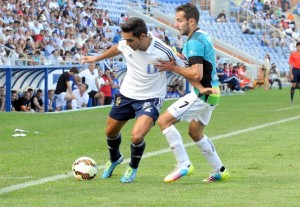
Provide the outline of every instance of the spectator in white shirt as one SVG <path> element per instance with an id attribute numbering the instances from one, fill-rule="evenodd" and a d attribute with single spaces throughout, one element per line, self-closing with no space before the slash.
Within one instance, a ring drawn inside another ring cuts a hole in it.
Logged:
<path id="1" fill-rule="evenodd" d="M 51 55 L 50 55 L 48 59 L 49 59 L 53 66 L 54 65 L 61 65 L 63 62 L 63 60 L 59 53 L 59 49 L 58 51 L 57 49 L 53 51 Z"/>
<path id="2" fill-rule="evenodd" d="M 77 63 L 79 63 L 81 60 L 83 56 L 83 53 L 82 48 L 78 48 L 73 57 L 73 61 Z"/>
<path id="3" fill-rule="evenodd" d="M 34 24 L 32 28 L 31 28 L 34 32 L 36 34 L 40 34 L 40 31 L 43 30 L 43 26 L 38 23 L 40 22 L 34 21 Z"/>
<path id="4" fill-rule="evenodd" d="M 99 92 L 98 72 L 98 71 L 99 70 L 95 69 L 95 63 L 90 63 L 88 69 L 86 69 L 79 73 L 75 78 L 77 83 L 83 82 L 81 83 L 87 83 L 89 87 L 87 91 L 89 95 L 90 98 L 92 98 L 92 106 L 96 106 L 97 105 L 94 99 L 95 98 L 99 99 L 100 97 L 101 99 L 101 95 Z"/>
<path id="5" fill-rule="evenodd" d="M 73 99 L 71 103 L 72 107 L 72 109 L 79 109 L 87 107 L 89 99 L 89 95 L 88 95 L 87 91 L 89 87 L 86 83 L 81 83 L 78 89 L 73 90 L 73 93 L 76 98 L 77 99 Z"/>

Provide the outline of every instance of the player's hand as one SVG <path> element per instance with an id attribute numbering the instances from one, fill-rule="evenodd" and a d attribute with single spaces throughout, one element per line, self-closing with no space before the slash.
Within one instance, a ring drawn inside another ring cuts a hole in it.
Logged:
<path id="1" fill-rule="evenodd" d="M 200 91 L 201 94 L 205 94 L 209 95 L 210 94 L 220 94 L 220 90 L 212 88 L 202 88 Z"/>
<path id="2" fill-rule="evenodd" d="M 81 64 L 95 62 L 96 61 L 96 57 L 94 56 L 83 56 L 81 60 Z"/>
<path id="3" fill-rule="evenodd" d="M 290 73 L 289 77 L 291 81 L 294 79 L 293 76 L 293 75 L 294 74 Z"/>
<path id="4" fill-rule="evenodd" d="M 170 60 L 172 61 L 168 61 L 158 60 L 156 64 L 155 63 L 155 67 L 159 69 L 159 71 L 173 71 L 177 65 L 176 64 L 175 60 L 173 59 Z"/>

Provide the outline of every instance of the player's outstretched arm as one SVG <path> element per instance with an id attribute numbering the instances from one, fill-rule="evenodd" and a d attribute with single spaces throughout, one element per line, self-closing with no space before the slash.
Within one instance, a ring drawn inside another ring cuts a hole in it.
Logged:
<path id="1" fill-rule="evenodd" d="M 117 55 L 121 54 L 121 50 L 120 52 L 117 47 L 119 46 L 117 45 L 115 45 L 113 46 L 100 55 L 98 56 L 83 56 L 81 62 L 82 64 L 87 63 L 89 63 L 103 60 L 104 59 L 116 56 Z"/>

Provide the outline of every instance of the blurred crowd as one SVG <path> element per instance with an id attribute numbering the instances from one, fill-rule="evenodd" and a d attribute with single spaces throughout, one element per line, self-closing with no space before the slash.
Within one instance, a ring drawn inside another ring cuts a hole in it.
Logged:
<path id="1" fill-rule="evenodd" d="M 112 21 L 109 11 L 102 9 L 100 4 L 96 1 L 82 0 L 71 1 L 73 0 L 62 1 L 52 0 L 25 0 L 21 1 L 13 0 L 0 0 L 0 58 L 0 65 L 9 64 L 10 59 L 16 60 L 15 65 L 31 65 L 70 64 L 78 62 L 82 55 L 97 53 L 104 49 L 110 48 L 112 44 L 117 43 L 120 38 L 118 25 L 126 20 L 127 16 L 123 14 L 116 20 Z"/>
<path id="2" fill-rule="evenodd" d="M 82 55 L 99 53 L 117 43 L 121 39 L 121 35 L 119 25 L 128 19 L 127 15 L 122 12 L 118 18 L 111 18 L 109 10 L 105 9 L 101 4 L 96 1 L 88 0 L 24 0 L 20 1 L 16 0 L 0 0 L 0 65 L 47 65 L 68 64 L 78 63 Z M 170 42 L 163 28 L 154 27 L 149 29 L 158 37 L 167 42 Z M 12 64 L 11 60 L 15 61 Z"/>
<path id="3" fill-rule="evenodd" d="M 297 41 L 300 41 L 300 34 L 296 27 L 295 18 L 296 13 L 289 3 L 289 1 L 282 1 L 280 5 L 278 0 L 245 0 L 242 6 L 248 10 L 252 11 L 255 15 L 255 18 L 247 19 L 246 13 L 242 13 L 242 20 L 244 14 L 244 21 L 243 19 L 242 29 L 243 33 L 249 34 L 253 34 L 255 29 L 259 29 L 266 28 L 269 24 L 277 29 L 269 29 L 265 30 L 261 38 L 261 45 L 264 46 L 276 47 L 277 46 L 290 46 L 292 51 L 293 50 Z M 290 40 L 289 40 L 285 37 L 290 37 Z"/>

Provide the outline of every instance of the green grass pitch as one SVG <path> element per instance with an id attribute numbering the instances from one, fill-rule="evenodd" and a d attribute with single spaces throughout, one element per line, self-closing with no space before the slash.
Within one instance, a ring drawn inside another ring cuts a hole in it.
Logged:
<path id="1" fill-rule="evenodd" d="M 20 113 L 0 113 L 0 207 L 54 207 L 104 206 L 113 207 L 126 206 L 130 207 L 149 206 L 168 206 L 172 207 L 191 206 L 241 206 L 245 207 L 262 206 L 299 206 L 300 202 L 300 149 L 299 145 L 300 101 L 300 94 L 296 91 L 294 104 L 289 104 L 289 88 L 281 90 L 275 89 L 266 92 L 260 87 L 240 95 L 234 95 L 222 96 L 220 104 L 215 110 L 210 123 L 205 132 L 213 141 L 224 164 L 229 170 L 231 176 L 228 181 L 216 183 L 204 183 L 200 181 L 209 175 L 211 168 L 201 154 L 199 149 L 192 144 L 187 132 L 187 123 L 180 123 L 176 125 L 183 137 L 191 160 L 195 166 L 195 174 L 185 177 L 173 183 L 164 184 L 163 179 L 173 168 L 175 164 L 175 159 L 169 150 L 167 142 L 156 125 L 146 137 L 146 145 L 145 156 L 141 162 L 135 182 L 128 184 L 120 184 L 120 179 L 128 163 L 131 129 L 134 121 L 129 121 L 122 131 L 123 138 L 121 148 L 126 159 L 124 163 L 117 167 L 112 177 L 106 180 L 100 178 L 103 166 L 108 159 L 108 153 L 104 131 L 107 117 L 110 108 L 103 108 L 65 113 L 42 114 Z M 89 181 L 77 181 L 71 174 L 71 166 L 74 161 L 81 156 L 88 156 L 94 159 L 101 168 L 96 178 Z M 26 137 L 12 137 L 16 128 L 28 130 Z M 174 101 L 166 101 L 162 110 L 163 111 Z"/>

